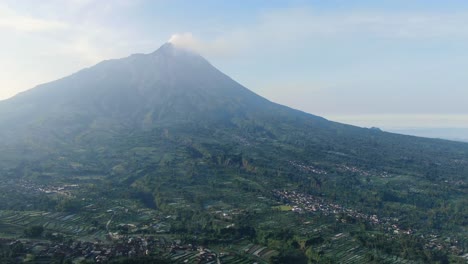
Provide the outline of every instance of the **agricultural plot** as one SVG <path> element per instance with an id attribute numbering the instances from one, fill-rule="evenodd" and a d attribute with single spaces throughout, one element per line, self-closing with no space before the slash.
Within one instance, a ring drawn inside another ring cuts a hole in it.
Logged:
<path id="1" fill-rule="evenodd" d="M 0 222 L 0 237 L 5 238 L 12 238 L 17 237 L 23 234 L 23 228 L 20 226 L 12 224 Z"/>
<path id="2" fill-rule="evenodd" d="M 244 252 L 255 257 L 257 257 L 265 261 L 267 261 L 273 256 L 278 254 L 275 250 L 267 249 L 269 248 L 263 246 L 257 245 L 249 245 L 244 248 Z"/>
<path id="3" fill-rule="evenodd" d="M 195 263 L 198 261 L 195 261 L 198 254 L 198 252 L 196 251 L 179 251 L 181 252 L 176 252 L 168 255 L 169 258 L 175 263 Z"/>
<path id="4" fill-rule="evenodd" d="M 19 234 L 15 229 L 13 233 L 11 227 L 15 227 L 21 229 L 31 226 L 42 226 L 46 229 L 52 232 L 60 232 L 68 235 L 79 236 L 88 234 L 93 232 L 96 230 L 90 225 L 85 224 L 91 221 L 85 216 L 81 215 L 62 213 L 55 213 L 32 211 L 0 211 L 0 222 L 4 224 L 0 226 L 0 232 L 8 234 Z"/>
<path id="5" fill-rule="evenodd" d="M 369 249 L 363 247 L 348 234 L 346 233 L 338 233 L 331 238 L 330 243 L 325 246 L 321 246 L 320 249 L 324 251 L 324 256 L 328 257 L 337 263 L 352 264 L 358 264 L 366 262 L 366 254 L 369 253 Z M 383 255 L 379 256 L 384 259 L 385 263 L 394 264 L 405 264 L 416 263 L 418 262 L 413 262 L 393 256 Z"/>
<path id="6" fill-rule="evenodd" d="M 174 250 L 169 253 L 165 253 L 165 257 L 169 258 L 174 263 L 218 263 L 219 258 L 220 263 L 231 264 L 250 264 L 254 262 L 259 263 L 267 263 L 258 258 L 253 258 L 251 255 L 245 254 L 244 255 L 232 253 L 210 253 L 202 252 L 195 250 Z"/>

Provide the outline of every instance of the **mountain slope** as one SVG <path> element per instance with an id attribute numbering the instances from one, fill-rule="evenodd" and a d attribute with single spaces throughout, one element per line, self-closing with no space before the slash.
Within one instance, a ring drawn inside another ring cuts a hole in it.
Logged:
<path id="1" fill-rule="evenodd" d="M 117 60 L 104 61 L 95 66 L 54 82 L 43 85 L 19 95 L 8 101 L 2 103 L 4 113 L 9 113 L 1 117 L 13 119 L 10 114 L 17 114 L 17 109 L 11 110 L 5 109 L 6 105 L 25 108 L 22 113 L 27 116 L 32 112 L 36 114 L 50 114 L 69 111 L 115 119 L 122 123 L 140 126 L 145 122 L 150 123 L 156 122 L 193 121 L 196 117 L 216 121 L 228 119 L 236 115 L 248 116 L 256 112 L 261 113 L 276 107 L 265 99 L 253 93 L 220 72 L 200 56 L 189 51 L 177 48 L 168 43 L 152 54 L 144 55 L 140 54 Z"/>
<path id="2" fill-rule="evenodd" d="M 39 86 L 0 103 L 0 128 L 2 139 L 0 143 L 14 150 L 17 145 L 39 155 L 66 149 L 87 148 L 111 139 L 163 128 L 201 127 L 213 132 L 220 130 L 225 131 L 232 137 L 247 137 L 254 142 L 258 137 L 286 144 L 298 149 L 307 148 L 316 153 L 317 158 L 330 159 L 345 159 L 368 163 L 374 166 L 398 165 L 401 160 L 413 160 L 418 166 L 432 163 L 427 157 L 436 156 L 447 161 L 468 156 L 468 148 L 465 144 L 403 136 L 336 123 L 273 103 L 255 94 L 219 71 L 199 55 L 167 43 L 152 54 L 138 54 L 122 59 L 105 61 L 65 78 Z M 339 153 L 322 157 L 320 153 Z"/>
<path id="3" fill-rule="evenodd" d="M 0 142 L 14 151 L 17 145 L 39 155 L 61 152 L 66 149 L 86 148 L 114 138 L 168 127 L 202 127 L 214 132 L 218 130 L 228 131 L 231 137 L 246 137 L 255 142 L 259 137 L 291 145 L 299 150 L 306 148 L 315 153 L 316 157 L 322 159 L 345 159 L 358 162 L 370 163 L 374 166 L 398 165 L 401 160 L 413 160 L 417 165 L 430 164 L 430 159 L 422 158 L 437 155 L 441 158 L 454 159 L 466 157 L 468 150 L 467 145 L 443 141 L 403 136 L 339 124 L 273 103 L 255 94 L 219 71 L 199 55 L 167 43 L 152 54 L 138 54 L 122 59 L 105 61 L 65 78 L 39 86 L 0 103 L 0 125 L 2 138 Z"/>
<path id="4" fill-rule="evenodd" d="M 84 207 L 88 197 L 95 197 L 96 205 L 128 199 L 140 200 L 147 206 L 174 217 L 172 230 L 176 233 L 198 235 L 203 234 L 210 239 L 228 238 L 235 242 L 246 233 L 248 238 L 277 249 L 288 233 L 305 239 L 303 250 L 310 248 L 308 233 L 298 232 L 308 228 L 304 216 L 282 215 L 272 208 L 282 203 L 274 194 L 283 189 L 312 195 L 339 207 L 398 221 L 402 228 L 417 230 L 424 236 L 438 232 L 446 237 L 462 237 L 465 231 L 468 164 L 468 144 L 400 135 L 337 123 L 271 102 L 247 89 L 215 68 L 201 56 L 166 43 L 154 53 L 133 55 L 122 59 L 105 61 L 65 78 L 39 86 L 0 103 L 0 178 L 6 182 L 17 180 L 44 185 L 71 183 L 86 186 L 81 192 L 64 199 L 76 203 L 73 213 Z M 371 255 L 382 241 L 403 241 L 393 250 L 384 254 L 397 255 L 404 251 L 407 256 L 408 243 L 417 249 L 414 258 L 421 260 L 425 248 L 417 242 L 392 235 L 369 244 L 378 235 L 388 231 L 388 226 L 378 226 L 360 219 L 345 217 L 343 211 L 330 218 L 328 210 L 325 215 L 319 214 L 313 218 L 326 226 L 324 233 L 349 232 Z M 239 213 L 238 229 L 225 228 L 227 221 L 209 209 L 213 205 Z M 41 199 L 54 204 L 56 200 L 42 195 L 40 199 L 15 201 L 25 208 L 42 205 Z M 8 194 L 0 198 L 0 209 L 11 210 Z M 68 210 L 58 206 L 47 210 Z M 339 221 L 341 227 L 330 224 Z"/>

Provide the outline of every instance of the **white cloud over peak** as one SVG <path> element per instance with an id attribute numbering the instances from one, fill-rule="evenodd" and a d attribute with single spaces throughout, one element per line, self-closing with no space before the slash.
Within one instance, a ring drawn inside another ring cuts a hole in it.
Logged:
<path id="1" fill-rule="evenodd" d="M 218 57 L 228 57 L 237 54 L 237 52 L 245 46 L 242 42 L 242 37 L 235 36 L 231 33 L 224 34 L 217 38 L 203 40 L 194 36 L 191 32 L 186 32 L 182 33 L 173 34 L 168 41 L 168 42 L 173 44 L 179 47 L 194 51 L 203 55 L 206 55 Z"/>
<path id="2" fill-rule="evenodd" d="M 202 45 L 202 44 L 199 40 L 194 38 L 193 34 L 186 32 L 188 33 L 173 34 L 168 41 L 168 42 L 173 44 L 173 45 L 187 49 L 198 51 L 199 51 Z"/>

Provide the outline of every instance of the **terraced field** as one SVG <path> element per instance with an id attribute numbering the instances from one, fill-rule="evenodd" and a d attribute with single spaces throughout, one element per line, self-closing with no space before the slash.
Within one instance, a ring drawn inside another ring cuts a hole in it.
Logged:
<path id="1" fill-rule="evenodd" d="M 55 213 L 36 211 L 0 211 L 0 223 L 4 223 L 0 228 L 3 233 L 8 233 L 9 227 L 14 226 L 18 228 L 24 228 L 37 225 L 42 226 L 52 232 L 58 232 L 75 236 L 83 236 L 92 233 L 96 233 L 96 229 L 87 223 L 91 222 L 92 219 L 83 215 L 60 213 Z"/>
<path id="2" fill-rule="evenodd" d="M 250 255 L 266 262 L 267 261 L 272 257 L 278 254 L 278 252 L 276 251 L 260 245 L 249 244 L 241 249 L 246 254 Z"/>
<path id="3" fill-rule="evenodd" d="M 198 259 L 199 253 L 198 251 L 177 251 L 175 252 L 166 254 L 165 256 L 171 259 L 175 263 L 198 263 Z M 230 264 L 249 264 L 253 263 L 251 258 L 242 256 L 237 254 L 224 254 L 219 257 L 221 263 Z M 205 263 L 217 263 L 216 259 Z M 257 263 L 267 263 L 260 260 L 256 260 Z"/>
<path id="4" fill-rule="evenodd" d="M 323 246 L 321 247 L 325 253 L 324 255 L 333 259 L 336 263 L 351 264 L 355 264 L 366 263 L 366 254 L 369 253 L 369 249 L 363 247 L 358 245 L 357 241 L 345 233 L 338 233 L 331 239 L 331 243 L 327 246 Z M 392 264 L 402 264 L 419 263 L 391 256 L 380 255 L 385 261 L 385 263 Z"/>

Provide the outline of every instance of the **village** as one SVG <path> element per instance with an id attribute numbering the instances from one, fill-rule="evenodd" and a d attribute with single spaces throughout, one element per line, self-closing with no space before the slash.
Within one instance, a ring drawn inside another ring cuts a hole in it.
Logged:
<path id="1" fill-rule="evenodd" d="M 361 219 L 373 224 L 384 226 L 386 227 L 394 233 L 412 234 L 414 230 L 401 230 L 397 225 L 398 219 L 386 218 L 380 218 L 376 215 L 369 215 L 341 206 L 341 205 L 329 202 L 322 198 L 321 198 L 307 194 L 300 193 L 295 191 L 287 191 L 273 190 L 274 195 L 282 201 L 291 205 L 292 207 L 292 211 L 300 213 L 304 211 L 307 212 L 319 212 L 325 215 L 335 215 L 342 214 L 355 219 Z M 340 221 L 346 221 L 343 217 Z"/>
<path id="2" fill-rule="evenodd" d="M 15 255 L 19 262 L 34 259 L 34 263 L 49 263 L 53 259 L 72 260 L 74 264 L 83 261 L 101 263 L 106 263 L 125 258 L 163 257 L 175 263 L 265 263 L 273 256 L 277 254 L 275 250 L 259 243 L 246 240 L 237 241 L 226 248 L 198 242 L 173 232 L 178 221 L 177 213 L 166 213 L 142 207 L 139 203 L 128 199 L 103 199 L 97 196 L 88 196 L 86 190 L 86 183 L 78 184 L 74 182 L 51 184 L 36 184 L 25 181 L 21 181 L 3 186 L 5 194 L 28 195 L 32 197 L 22 200 L 26 207 L 30 204 L 39 204 L 41 200 L 33 198 L 38 196 L 72 199 L 80 203 L 76 212 L 64 211 L 45 212 L 41 211 L 16 211 L 6 210 L 0 211 L 0 223 L 3 223 L 3 231 L 9 236 L 0 241 L 1 246 L 16 250 Z M 374 214 L 367 214 L 321 197 L 293 190 L 273 190 L 271 195 L 258 196 L 264 201 L 272 199 L 270 205 L 278 204 L 278 200 L 283 204 L 282 208 L 287 210 L 311 223 L 307 216 L 321 215 L 330 217 L 343 225 L 361 222 L 368 224 L 373 229 L 381 231 L 393 239 L 402 236 L 423 236 L 414 229 L 402 228 L 398 219 Z M 233 220 L 244 214 L 244 210 L 214 202 L 205 204 L 204 209 L 214 218 L 214 223 L 227 229 L 235 228 Z M 430 236 L 424 235 L 425 248 L 434 250 L 447 249 L 457 255 L 464 255 L 458 240 L 449 240 L 436 234 Z M 342 230 L 335 233 L 329 233 L 336 248 L 354 246 L 346 242 L 351 235 Z M 37 238 L 25 236 L 23 232 L 16 229 L 19 224 L 24 227 L 43 226 L 45 230 L 43 236 Z M 291 229 L 304 230 L 322 230 L 320 224 L 297 224 Z M 320 172 L 319 168 L 296 163 L 304 169 Z M 174 200 L 174 206 L 184 208 L 185 204 L 182 200 Z M 365 256 L 364 251 L 352 253 L 358 256 Z M 264 208 L 267 215 L 272 206 Z M 331 250 L 327 255 L 334 255 Z"/>
<path id="3" fill-rule="evenodd" d="M 5 239 L 0 239 L 0 244 L 9 246 L 15 254 L 16 258 L 19 262 L 31 259 L 36 263 L 47 263 L 52 260 L 61 259 L 69 259 L 76 263 L 85 260 L 97 263 L 108 263 L 110 260 L 129 257 L 134 258 L 152 256 L 156 255 L 165 257 L 174 261 L 179 261 L 193 263 L 221 263 L 220 257 L 228 255 L 225 253 L 219 255 L 208 248 L 190 244 L 184 244 L 179 240 L 168 240 L 163 237 L 145 236 L 135 236 L 126 236 L 112 242 L 96 241 L 92 242 L 86 241 L 51 242 L 49 241 L 20 239 L 19 240 Z"/>
<path id="4" fill-rule="evenodd" d="M 98 197 L 87 196 L 86 184 L 63 183 L 59 184 L 40 184 L 23 180 L 7 182 L 2 188 L 4 195 L 14 196 L 23 196 L 27 194 L 27 199 L 20 200 L 25 208 L 32 208 L 41 202 L 39 196 L 57 199 L 73 199 L 80 203 L 75 212 L 63 211 L 46 212 L 42 211 L 24 211 L 0 210 L 0 221 L 2 236 L 0 243 L 2 251 L 12 255 L 19 262 L 50 263 L 54 260 L 70 260 L 74 263 L 88 262 L 95 263 L 108 263 L 116 260 L 128 258 L 142 258 L 161 257 L 175 263 L 229 263 L 233 261 L 237 263 L 253 263 L 252 259 L 259 263 L 264 263 L 263 258 L 268 258 L 276 252 L 256 245 L 250 245 L 247 241 L 236 244 L 234 248 L 226 250 L 198 244 L 190 240 L 182 239 L 171 231 L 171 223 L 176 221 L 176 215 L 162 213 L 151 209 L 141 207 L 139 203 L 128 199 L 111 200 Z M 229 223 L 232 217 L 243 212 L 235 209 L 222 210 L 207 208 L 220 222 L 226 222 L 226 228 L 233 227 Z M 43 232 L 36 236 L 31 236 L 23 231 L 30 227 L 43 227 Z"/>
<path id="5" fill-rule="evenodd" d="M 398 224 L 399 219 L 387 217 L 380 217 L 376 215 L 370 215 L 348 208 L 346 208 L 338 204 L 329 202 L 322 198 L 307 194 L 302 193 L 292 190 L 293 191 L 281 190 L 274 190 L 273 195 L 291 208 L 291 211 L 298 213 L 320 213 L 327 216 L 331 215 L 335 215 L 337 220 L 346 223 L 347 219 L 360 220 L 368 223 L 393 236 L 404 235 L 416 235 L 416 230 L 412 229 L 401 229 Z M 444 248 L 457 255 L 461 254 L 463 252 L 460 241 L 447 239 L 442 240 L 440 236 L 436 234 L 432 234 L 425 237 L 422 235 L 420 236 L 426 240 L 424 247 L 427 249 L 436 249 L 440 250 Z"/>

